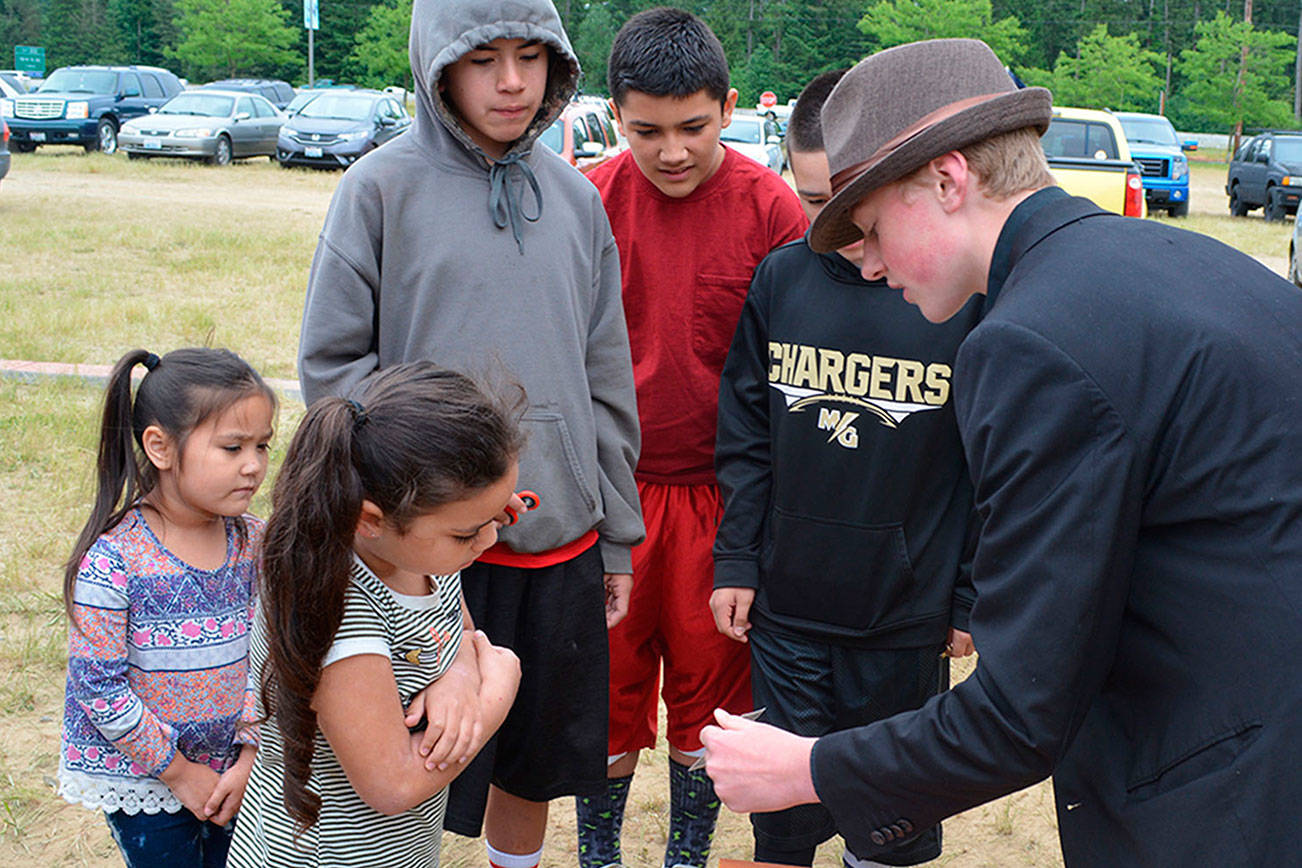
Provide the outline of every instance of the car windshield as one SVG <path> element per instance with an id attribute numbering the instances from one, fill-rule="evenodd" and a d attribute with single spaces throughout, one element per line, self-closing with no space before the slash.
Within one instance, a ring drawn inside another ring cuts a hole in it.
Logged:
<path id="1" fill-rule="evenodd" d="M 558 154 L 562 151 L 563 145 L 563 120 L 558 118 L 555 122 L 542 132 L 538 139 L 539 142 Z"/>
<path id="2" fill-rule="evenodd" d="M 1173 146 L 1180 146 L 1170 121 L 1163 118 L 1145 119 L 1135 118 L 1122 118 L 1121 123 L 1128 141 L 1132 143 L 1146 143 Z"/>
<path id="3" fill-rule="evenodd" d="M 168 102 L 159 109 L 159 114 L 182 115 L 192 115 L 210 117 L 230 117 L 234 102 L 234 97 L 188 92 L 177 96 Z"/>
<path id="4" fill-rule="evenodd" d="M 57 92 L 107 94 L 116 93 L 117 74 L 110 71 L 81 70 L 64 68 L 56 71 L 41 85 L 38 92 Z"/>
<path id="5" fill-rule="evenodd" d="M 1290 165 L 1302 163 L 1302 138 L 1294 137 L 1277 137 L 1275 140 L 1273 158 L 1277 161 Z"/>
<path id="6" fill-rule="evenodd" d="M 757 119 L 741 118 L 734 116 L 730 125 L 722 130 L 721 140 L 740 143 L 759 144 L 763 142 L 762 135 L 762 125 Z"/>
<path id="7" fill-rule="evenodd" d="M 307 118 L 350 120 L 361 121 L 370 118 L 373 112 L 373 101 L 369 98 L 346 95 L 322 94 L 309 102 L 298 110 L 298 115 Z"/>
<path id="8" fill-rule="evenodd" d="M 308 92 L 307 93 L 300 93 L 295 95 L 286 106 L 285 111 L 288 114 L 295 114 L 306 104 L 321 94 Z"/>

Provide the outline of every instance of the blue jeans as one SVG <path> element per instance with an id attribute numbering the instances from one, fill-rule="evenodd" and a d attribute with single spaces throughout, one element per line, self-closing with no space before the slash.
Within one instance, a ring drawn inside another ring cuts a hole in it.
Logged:
<path id="1" fill-rule="evenodd" d="M 127 868 L 224 868 L 233 831 L 233 822 L 225 827 L 199 820 L 187 810 L 174 813 L 160 812 L 153 814 L 142 812 L 132 815 L 121 811 L 107 812 L 105 816 L 113 836 L 123 856 Z"/>

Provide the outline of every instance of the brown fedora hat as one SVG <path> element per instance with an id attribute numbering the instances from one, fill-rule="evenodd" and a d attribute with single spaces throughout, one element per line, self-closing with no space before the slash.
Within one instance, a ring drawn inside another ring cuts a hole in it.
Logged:
<path id="1" fill-rule="evenodd" d="M 995 135 L 1031 126 L 1044 133 L 1053 111 L 1050 91 L 1039 87 L 1018 89 L 996 55 L 985 43 L 974 39 L 938 39 L 896 46 L 866 58 L 849 71 L 830 94 L 820 115 L 831 175 L 833 196 L 812 224 L 809 239 L 814 250 L 826 253 L 860 240 L 862 234 L 849 220 L 850 211 L 869 193 L 926 165 L 930 160 Z"/>

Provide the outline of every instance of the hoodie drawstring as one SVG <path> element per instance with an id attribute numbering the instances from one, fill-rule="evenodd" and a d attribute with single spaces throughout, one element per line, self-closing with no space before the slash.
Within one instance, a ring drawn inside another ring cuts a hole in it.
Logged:
<path id="1" fill-rule="evenodd" d="M 497 228 L 502 229 L 509 225 L 520 252 L 523 253 L 521 220 L 535 223 L 541 218 L 543 204 L 540 187 L 530 166 L 525 160 L 529 152 L 516 152 L 507 155 L 503 159 L 494 161 L 490 169 L 490 194 L 488 206 Z M 508 179 L 511 168 L 516 169 L 532 190 L 537 207 L 536 213 L 531 216 L 524 213 L 520 197 Z"/>

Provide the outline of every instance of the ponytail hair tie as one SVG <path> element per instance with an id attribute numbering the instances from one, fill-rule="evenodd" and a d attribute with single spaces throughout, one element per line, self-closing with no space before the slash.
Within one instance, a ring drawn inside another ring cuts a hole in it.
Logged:
<path id="1" fill-rule="evenodd" d="M 354 430 L 360 429 L 368 422 L 369 417 L 363 406 L 355 400 L 351 399 L 347 399 L 347 403 L 350 409 L 353 419 L 353 424 Z"/>
<path id="2" fill-rule="evenodd" d="M 142 363 L 147 370 L 148 371 L 152 371 L 157 367 L 160 362 L 160 357 L 154 353 L 151 352 L 147 354 Z"/>

